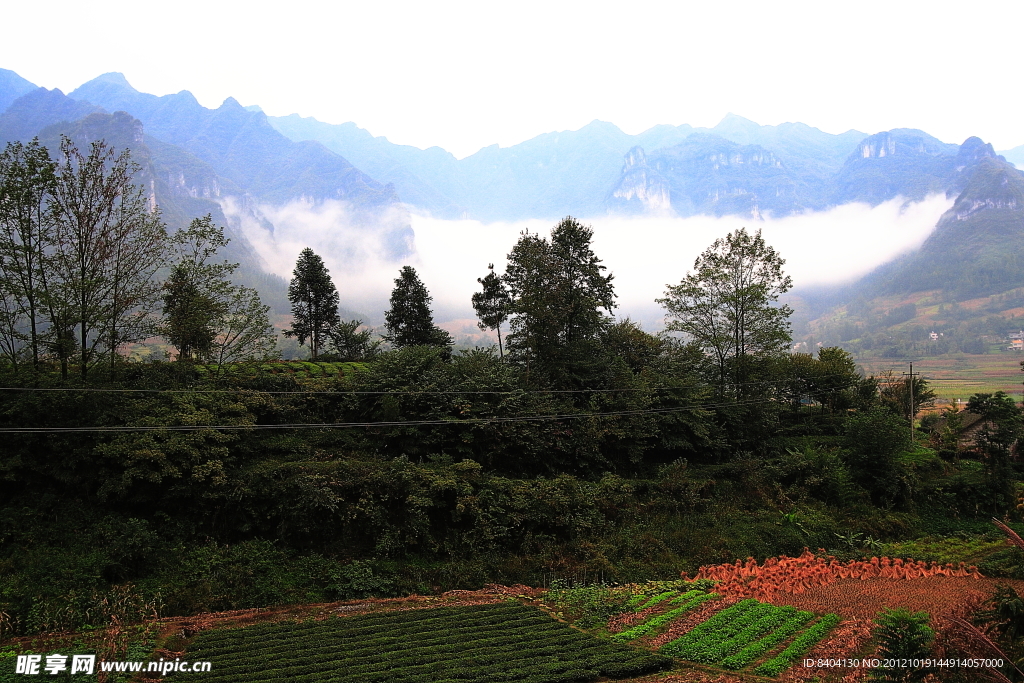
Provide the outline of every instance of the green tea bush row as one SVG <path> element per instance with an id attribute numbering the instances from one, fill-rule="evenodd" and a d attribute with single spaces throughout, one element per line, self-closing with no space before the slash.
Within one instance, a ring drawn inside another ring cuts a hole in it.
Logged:
<path id="1" fill-rule="evenodd" d="M 387 652 L 391 656 L 415 656 L 420 653 L 466 652 L 490 649 L 506 650 L 512 645 L 520 643 L 530 644 L 539 638 L 557 642 L 567 646 L 574 642 L 595 642 L 585 635 L 560 628 L 541 630 L 531 628 L 507 633 L 496 631 L 474 639 L 467 639 L 465 635 L 452 637 L 444 635 L 424 640 L 397 640 L 385 637 L 362 642 L 345 648 L 347 662 L 352 663 L 366 656 L 378 660 L 381 652 Z M 286 651 L 266 652 L 260 648 L 261 656 L 271 657 L 282 652 L 287 652 L 294 657 L 303 656 L 303 661 L 308 663 L 335 658 L 338 647 L 315 641 L 299 642 Z M 231 655 L 216 658 L 220 669 L 226 669 L 237 664 L 244 665 L 253 660 L 245 654 L 232 653 Z"/>
<path id="2" fill-rule="evenodd" d="M 363 633 L 357 638 L 337 638 L 331 633 L 313 633 L 297 635 L 287 639 L 259 643 L 260 651 L 266 655 L 306 649 L 320 650 L 326 648 L 336 649 L 343 646 L 350 652 L 371 648 L 381 648 L 394 649 L 400 645 L 411 647 L 433 646 L 448 643 L 462 644 L 484 640 L 491 636 L 506 639 L 520 637 L 527 639 L 545 633 L 563 633 L 565 628 L 545 616 L 545 622 L 530 624 L 512 623 L 508 625 L 499 623 L 495 624 L 452 627 L 438 624 L 429 631 L 379 634 L 380 632 Z M 214 651 L 199 648 L 195 650 L 205 656 L 213 656 L 224 652 L 222 659 L 230 660 L 235 657 L 244 658 L 237 646 Z"/>
<path id="3" fill-rule="evenodd" d="M 485 659 L 493 655 L 504 661 L 516 658 L 516 651 L 535 655 L 540 650 L 550 650 L 551 655 L 580 649 L 572 647 L 583 642 L 596 648 L 604 645 L 591 639 L 581 640 L 582 634 L 562 633 L 547 637 L 539 644 L 536 639 L 545 635 L 518 634 L 507 638 L 499 637 L 463 643 L 445 641 L 445 644 L 390 648 L 388 643 L 370 643 L 356 650 L 345 650 L 346 667 L 354 669 L 364 665 L 375 665 L 382 661 L 382 657 L 390 662 L 401 661 L 416 661 L 439 656 L 458 655 L 458 659 L 476 658 Z M 292 650 L 292 659 L 301 657 L 301 663 L 284 667 L 297 670 L 315 666 L 323 662 L 335 662 L 337 658 L 337 649 L 325 651 L 318 647 Z M 218 670 L 226 672 L 253 666 L 250 654 L 228 660 L 217 658 Z M 522 648 L 515 648 L 516 644 L 526 646 Z M 268 656 L 261 650 L 261 658 Z"/>
<path id="4" fill-rule="evenodd" d="M 539 625 L 552 623 L 549 617 L 531 608 L 519 606 L 509 608 L 505 606 L 491 606 L 490 612 L 478 610 L 468 615 L 442 608 L 334 618 L 324 622 L 263 625 L 230 630 L 205 632 L 197 638 L 196 646 L 202 648 L 204 652 L 213 651 L 220 645 L 234 650 L 239 643 L 248 641 L 259 642 L 261 646 L 279 639 L 290 639 L 299 634 L 305 637 L 312 633 L 323 633 L 338 638 L 357 638 L 387 630 L 388 635 L 398 635 L 442 628 L 449 628 L 448 624 L 456 623 L 461 628 L 472 628 L 493 625 Z M 406 619 L 402 619 L 402 615 L 411 615 Z"/>
<path id="5" fill-rule="evenodd" d="M 519 605 L 491 605 L 472 608 L 446 608 L 365 615 L 304 624 L 278 624 L 200 634 L 189 651 L 190 658 L 210 658 L 214 671 L 202 674 L 172 674 L 172 679 L 210 683 L 315 683 L 330 681 L 341 683 L 437 683 L 444 681 L 464 683 L 494 683 L 505 681 L 548 683 L 595 680 L 598 676 L 627 677 L 645 674 L 671 666 L 671 659 L 588 636 L 531 608 Z"/>
<path id="6" fill-rule="evenodd" d="M 837 614 L 828 614 L 801 634 L 788 646 L 784 650 L 755 669 L 755 674 L 765 676 L 776 676 L 790 667 L 795 660 L 823 639 L 841 620 Z"/>
<path id="7" fill-rule="evenodd" d="M 738 670 L 744 668 L 752 663 L 775 647 L 788 639 L 809 621 L 813 618 L 813 613 L 806 611 L 799 611 L 791 616 L 777 628 L 770 632 L 762 638 L 749 644 L 736 653 L 725 658 L 719 663 L 722 667 L 733 670 Z"/>

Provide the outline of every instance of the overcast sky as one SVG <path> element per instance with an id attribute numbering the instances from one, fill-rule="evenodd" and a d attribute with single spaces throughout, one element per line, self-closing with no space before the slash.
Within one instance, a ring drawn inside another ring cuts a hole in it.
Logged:
<path id="1" fill-rule="evenodd" d="M 918 127 L 950 143 L 976 134 L 1003 150 L 1024 143 L 1018 71 L 1024 3 L 1015 1 L 958 3 L 912 2 L 902 0 L 842 2 L 615 2 L 422 2 L 295 2 L 264 4 L 218 0 L 46 2 L 5 3 L 0 65 L 42 86 L 68 91 L 101 73 L 120 70 L 138 89 L 160 95 L 190 89 L 205 106 L 217 107 L 228 95 L 278 116 L 295 112 L 333 123 L 351 121 L 393 141 L 423 147 L 439 145 L 461 157 L 489 144 L 511 145 L 544 132 L 578 128 L 597 117 L 634 134 L 658 123 L 712 126 L 729 111 L 768 125 L 798 120 L 835 134 L 853 128 L 869 133 L 896 127 Z"/>

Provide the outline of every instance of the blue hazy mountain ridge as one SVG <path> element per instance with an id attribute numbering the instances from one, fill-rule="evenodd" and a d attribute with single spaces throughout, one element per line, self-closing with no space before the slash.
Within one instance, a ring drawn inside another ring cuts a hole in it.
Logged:
<path id="1" fill-rule="evenodd" d="M 1024 144 L 999 153 L 1009 162 L 1015 165 L 1019 169 L 1024 169 Z"/>
<path id="2" fill-rule="evenodd" d="M 0 69 L 0 113 L 4 112 L 16 99 L 39 87 L 14 72 L 6 69 Z"/>
<path id="3" fill-rule="evenodd" d="M 865 135 L 854 130 L 835 136 L 798 122 L 765 127 L 730 113 L 714 129 L 659 125 L 633 136 L 625 133 L 612 124 L 597 120 L 578 130 L 549 133 L 503 149 L 495 144 L 461 160 L 437 147 L 426 150 L 391 143 L 385 137 L 376 137 L 352 123 L 329 124 L 294 114 L 286 117 L 268 117 L 269 123 L 293 140 L 317 140 L 380 179 L 393 182 L 405 200 L 442 218 L 466 216 L 482 220 L 504 220 L 563 215 L 593 216 L 622 208 L 620 201 L 610 198 L 628 169 L 623 160 L 635 146 L 649 151 L 678 144 L 694 133 L 711 132 L 740 145 L 758 144 L 785 160 L 786 167 L 802 178 L 802 184 L 823 191 L 829 178 L 838 171 L 853 148 Z M 445 199 L 417 203 L 414 198 L 423 195 L 425 186 Z"/>
<path id="4" fill-rule="evenodd" d="M 792 174 L 775 154 L 758 145 L 740 145 L 717 135 L 696 132 L 681 143 L 646 154 L 642 148 L 636 147 L 627 154 L 622 180 L 612 193 L 608 204 L 624 212 L 671 210 L 678 215 L 745 215 L 757 218 L 764 212 L 783 216 L 807 208 L 817 208 L 820 203 L 799 176 Z"/>
<path id="5" fill-rule="evenodd" d="M 955 169 L 959 146 L 942 142 L 922 131 L 910 129 L 895 129 L 870 136 L 859 142 L 832 181 L 831 203 L 840 204 L 857 201 L 876 204 L 901 195 L 909 200 L 919 200 L 931 193 L 947 191 Z"/>
<path id="6" fill-rule="evenodd" d="M 389 252 L 394 256 L 406 255 L 411 249 L 412 233 L 408 215 L 393 186 L 376 181 L 343 158 L 315 141 L 294 142 L 270 126 L 263 111 L 248 110 L 230 97 L 217 109 L 204 108 L 188 91 L 159 97 L 137 91 L 119 73 L 109 73 L 89 81 L 70 93 L 69 97 L 94 103 L 110 111 L 124 111 L 141 120 L 152 137 L 187 150 L 210 165 L 218 175 L 228 179 L 257 200 L 279 205 L 294 200 L 317 202 L 330 199 L 343 200 L 350 206 L 354 222 L 383 232 Z"/>
<path id="7" fill-rule="evenodd" d="M 44 88 L 36 88 L 16 99 L 0 115 L 0 142 L 21 141 L 29 140 L 45 127 L 62 122 L 71 122 L 103 109 L 88 102 L 82 102 L 68 98 L 58 89 L 48 90 Z"/>
<path id="8" fill-rule="evenodd" d="M 452 201 L 451 196 L 463 196 L 465 192 L 452 187 L 447 179 L 455 177 L 457 160 L 452 154 L 438 147 L 431 147 L 425 150 L 405 145 L 393 144 L 384 137 L 375 137 L 354 123 L 335 125 L 321 122 L 311 117 L 300 117 L 297 113 L 284 117 L 268 117 L 268 121 L 274 128 L 293 141 L 316 141 L 347 159 L 355 166 L 379 181 L 393 184 L 404 201 L 411 205 L 425 209 L 434 215 L 452 218 L 462 215 L 465 209 Z M 441 191 L 421 176 L 421 172 L 424 176 L 444 179 Z"/>

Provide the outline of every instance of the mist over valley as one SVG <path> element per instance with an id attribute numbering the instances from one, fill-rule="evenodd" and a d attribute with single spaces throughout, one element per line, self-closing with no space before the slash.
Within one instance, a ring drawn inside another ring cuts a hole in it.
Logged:
<path id="1" fill-rule="evenodd" d="M 634 136 L 598 120 L 578 130 L 548 133 L 511 147 L 492 146 L 460 159 L 440 148 L 419 149 L 373 136 L 353 123 L 332 126 L 308 117 L 267 117 L 258 106 L 243 107 L 230 97 L 218 109 L 203 108 L 188 91 L 159 97 L 136 91 L 120 73 L 105 74 L 66 94 L 32 85 L 9 70 L 0 76 L 0 140 L 27 140 L 37 136 L 53 145 L 60 133 L 85 140 L 103 136 L 129 147 L 144 161 L 154 197 L 172 230 L 182 228 L 193 216 L 211 212 L 233 239 L 229 256 L 243 264 L 237 277 L 256 286 L 278 314 L 287 312 L 283 289 L 300 250 L 309 246 L 323 256 L 340 291 L 343 308 L 379 325 L 399 266 L 415 265 L 432 293 L 437 321 L 461 331 L 472 330 L 470 297 L 490 262 L 499 267 L 522 230 L 543 234 L 560 218 L 570 214 L 593 226 L 595 250 L 615 279 L 619 317 L 629 317 L 653 332 L 662 328 L 662 311 L 653 300 L 688 271 L 697 255 L 713 240 L 741 226 L 761 231 L 784 257 L 795 284 L 795 306 L 807 308 L 799 292 L 828 290 L 827 300 L 840 304 L 865 275 L 919 249 L 986 159 L 1020 175 L 984 141 L 972 137 L 962 145 L 944 143 L 919 130 L 899 129 L 870 135 L 852 130 L 836 136 L 798 122 L 765 127 L 731 113 L 713 128 L 661 125 Z M 904 278 L 903 291 L 913 292 L 918 284 Z"/>

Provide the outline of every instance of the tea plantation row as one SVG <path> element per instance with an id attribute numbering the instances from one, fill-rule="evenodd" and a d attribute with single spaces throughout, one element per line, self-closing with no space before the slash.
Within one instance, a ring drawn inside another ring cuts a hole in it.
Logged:
<path id="1" fill-rule="evenodd" d="M 613 678 L 632 677 L 667 668 L 672 665 L 672 659 L 581 633 L 535 609 L 517 603 L 386 612 L 297 624 L 279 624 L 200 633 L 190 644 L 187 657 L 193 661 L 212 661 L 212 672 L 172 675 L 173 681 L 201 681 L 205 683 L 337 682 L 458 683 L 513 681 L 528 683 L 592 682 L 602 676 Z"/>

